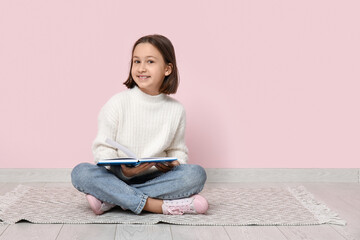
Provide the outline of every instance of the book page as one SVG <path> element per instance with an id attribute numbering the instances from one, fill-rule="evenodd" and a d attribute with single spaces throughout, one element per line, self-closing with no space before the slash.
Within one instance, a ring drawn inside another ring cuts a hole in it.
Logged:
<path id="1" fill-rule="evenodd" d="M 108 138 L 106 139 L 106 143 L 107 143 L 113 147 L 122 151 L 123 152 L 129 157 L 137 159 L 136 155 L 132 151 L 118 143 Z"/>

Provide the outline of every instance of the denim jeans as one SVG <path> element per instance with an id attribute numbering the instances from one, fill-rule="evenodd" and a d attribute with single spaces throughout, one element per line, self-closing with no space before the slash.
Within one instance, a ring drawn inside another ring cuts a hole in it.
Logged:
<path id="1" fill-rule="evenodd" d="M 148 197 L 159 199 L 176 199 L 188 197 L 198 193 L 203 189 L 206 179 L 206 173 L 202 166 L 186 164 L 175 166 L 171 171 L 164 173 L 157 171 L 150 174 L 129 179 L 130 180 L 122 180 L 117 176 L 116 171 L 110 171 L 103 167 L 87 163 L 81 163 L 74 168 L 71 174 L 72 183 L 76 189 L 87 194 L 90 194 L 102 201 L 117 205 L 124 209 L 128 209 L 139 215 L 144 207 Z"/>

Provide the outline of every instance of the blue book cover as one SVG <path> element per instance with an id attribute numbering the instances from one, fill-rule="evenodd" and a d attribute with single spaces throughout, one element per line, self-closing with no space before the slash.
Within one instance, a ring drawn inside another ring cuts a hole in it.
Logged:
<path id="1" fill-rule="evenodd" d="M 137 158 L 135 154 L 130 150 L 116 142 L 110 139 L 107 139 L 106 142 L 107 143 L 111 146 L 124 152 L 129 157 L 124 157 L 109 159 L 103 159 L 98 161 L 97 165 L 101 166 L 118 165 L 124 164 L 134 166 L 138 165 L 142 163 L 157 162 L 171 162 L 177 160 L 177 158 L 171 157 L 155 157 L 141 158 Z"/>

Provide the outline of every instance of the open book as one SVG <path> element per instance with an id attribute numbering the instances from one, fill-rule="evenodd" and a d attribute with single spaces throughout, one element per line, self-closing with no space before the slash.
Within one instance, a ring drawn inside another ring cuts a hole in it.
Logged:
<path id="1" fill-rule="evenodd" d="M 98 161 L 97 165 L 101 166 L 110 165 L 117 165 L 124 164 L 134 166 L 138 165 L 142 163 L 151 162 L 171 162 L 177 160 L 177 158 L 171 157 L 159 157 L 143 158 L 139 158 L 130 150 L 118 143 L 108 138 L 107 137 L 106 141 L 109 145 L 124 152 L 128 157 L 123 157 L 111 159 L 103 159 Z"/>

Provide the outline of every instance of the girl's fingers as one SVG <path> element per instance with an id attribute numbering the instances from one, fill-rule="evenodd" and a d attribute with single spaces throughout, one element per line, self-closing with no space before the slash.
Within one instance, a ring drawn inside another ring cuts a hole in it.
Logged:
<path id="1" fill-rule="evenodd" d="M 155 165 L 157 169 L 163 172 L 166 172 L 171 170 L 173 168 L 169 166 L 162 163 L 159 163 Z"/>
<path id="2" fill-rule="evenodd" d="M 168 165 L 169 166 L 172 168 L 173 167 L 180 165 L 180 164 L 176 159 L 175 161 L 169 162 Z"/>
<path id="3" fill-rule="evenodd" d="M 134 169 L 138 170 L 138 174 L 139 173 L 148 169 L 154 166 L 156 164 L 152 163 L 144 163 L 139 165 L 136 167 L 132 169 Z"/>
<path id="4" fill-rule="evenodd" d="M 141 172 L 145 171 L 155 165 L 154 163 L 145 163 L 141 164 L 136 167 L 128 167 L 124 165 L 121 165 L 122 170 L 123 174 L 127 177 L 132 177 L 136 175 L 141 173 Z"/>
<path id="5" fill-rule="evenodd" d="M 165 173 L 166 172 L 170 171 L 172 168 L 181 164 L 177 161 L 172 161 L 174 162 L 160 163 L 143 163 L 135 167 L 128 167 L 124 165 L 121 165 L 123 173 L 126 177 L 132 177 L 137 175 L 145 171 L 154 166 L 160 171 Z"/>

